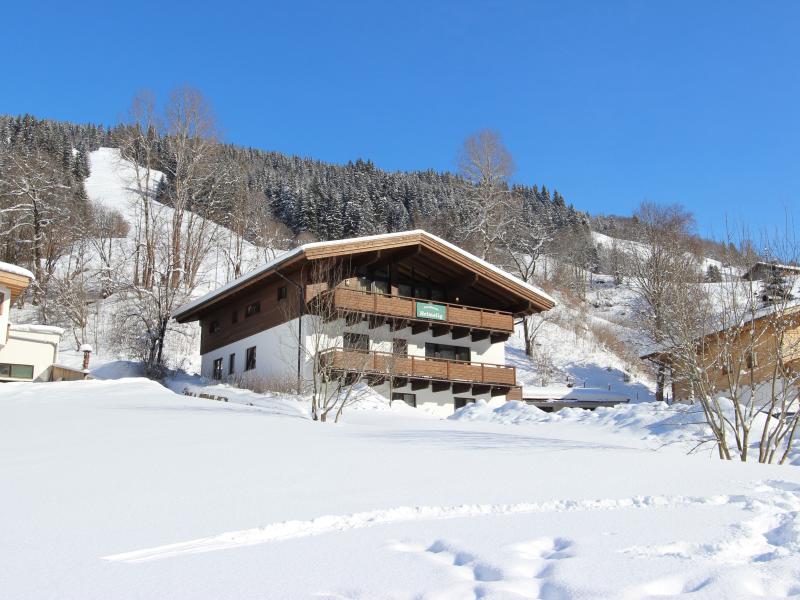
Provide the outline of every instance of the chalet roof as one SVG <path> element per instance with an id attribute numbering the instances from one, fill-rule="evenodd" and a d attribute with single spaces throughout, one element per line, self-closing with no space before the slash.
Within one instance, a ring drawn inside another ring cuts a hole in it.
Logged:
<path id="1" fill-rule="evenodd" d="M 302 260 L 315 260 L 369 251 L 382 250 L 420 245 L 475 272 L 480 276 L 497 284 L 534 306 L 539 310 L 548 310 L 556 304 L 553 298 L 539 288 L 523 281 L 507 272 L 439 237 L 420 229 L 415 230 L 304 244 L 280 255 L 258 268 L 180 307 L 172 314 L 177 321 L 184 322 L 196 319 L 200 312 L 233 293 L 242 289 L 281 267 Z"/>
<path id="2" fill-rule="evenodd" d="M 33 274 L 28 270 L 22 267 L 10 263 L 0 262 L 0 285 L 4 285 L 10 289 L 12 303 L 22 293 L 35 278 Z"/>
<path id="3" fill-rule="evenodd" d="M 743 277 L 747 278 L 749 276 L 755 271 L 760 268 L 772 268 L 783 271 L 787 271 L 800 273 L 800 266 L 796 265 L 786 264 L 771 262 L 760 261 L 755 263 L 744 273 Z"/>

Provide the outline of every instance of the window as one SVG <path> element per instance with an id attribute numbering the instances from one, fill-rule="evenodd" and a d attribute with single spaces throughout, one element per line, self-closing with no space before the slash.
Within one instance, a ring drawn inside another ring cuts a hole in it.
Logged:
<path id="1" fill-rule="evenodd" d="M 392 393 L 392 401 L 401 401 L 407 404 L 412 407 L 416 407 L 416 395 L 409 393 Z"/>
<path id="2" fill-rule="evenodd" d="M 259 300 L 247 305 L 245 311 L 245 318 L 250 317 L 260 312 L 261 305 Z"/>
<path id="3" fill-rule="evenodd" d="M 390 287 L 388 281 L 375 280 L 372 285 L 373 292 L 381 294 L 390 294 Z"/>
<path id="4" fill-rule="evenodd" d="M 364 292 L 370 291 L 371 287 L 371 282 L 369 278 L 365 277 L 358 277 L 356 280 L 356 288 L 361 291 L 366 291 Z"/>
<path id="5" fill-rule="evenodd" d="M 238 321 L 238 310 L 234 310 L 231 314 L 231 322 L 232 324 L 236 324 Z"/>
<path id="6" fill-rule="evenodd" d="M 450 360 L 469 361 L 471 360 L 470 353 L 470 349 L 467 347 L 454 346 L 442 344 L 430 343 L 425 343 L 425 356 L 429 358 L 437 358 Z"/>
<path id="7" fill-rule="evenodd" d="M 343 343 L 344 349 L 353 350 L 360 350 L 365 351 L 369 350 L 369 337 L 364 334 L 358 334 L 346 332 L 343 337 Z"/>
<path id="8" fill-rule="evenodd" d="M 403 356 L 408 356 L 408 340 L 399 338 L 394 338 L 392 342 L 392 351 L 394 355 Z"/>
<path id="9" fill-rule="evenodd" d="M 234 374 L 235 368 L 235 353 L 231 353 L 229 356 L 228 365 L 228 374 L 230 375 Z"/>
<path id="10" fill-rule="evenodd" d="M 444 290 L 440 288 L 431 288 L 430 293 L 430 299 L 436 301 L 445 301 L 446 299 Z"/>
<path id="11" fill-rule="evenodd" d="M 2 292 L 0 292 L 0 315 L 4 314 L 3 313 L 4 306 L 5 294 Z"/>
<path id="12" fill-rule="evenodd" d="M 212 378 L 215 380 L 222 380 L 222 358 L 218 358 L 213 361 L 213 365 Z"/>
<path id="13" fill-rule="evenodd" d="M 31 365 L 0 363 L 0 377 L 20 379 L 33 379 L 33 366 Z"/>
<path id="14" fill-rule="evenodd" d="M 221 328 L 220 323 L 218 320 L 214 320 L 209 323 L 209 333 L 214 334 L 218 333 L 219 332 Z"/>
<path id="15" fill-rule="evenodd" d="M 757 354 L 752 350 L 747 357 L 747 368 L 751 370 L 758 367 L 758 361 Z"/>
<path id="16" fill-rule="evenodd" d="M 457 410 L 471 403 L 474 404 L 475 402 L 475 398 L 461 397 L 454 397 L 454 409 Z"/>
<path id="17" fill-rule="evenodd" d="M 280 301 L 287 298 L 287 286 L 284 285 L 277 288 L 277 297 L 278 301 Z"/>
<path id="18" fill-rule="evenodd" d="M 245 366 L 244 370 L 247 371 L 252 370 L 256 368 L 256 347 L 250 347 L 246 349 Z"/>
<path id="19" fill-rule="evenodd" d="M 398 284 L 397 289 L 398 287 L 398 296 L 405 297 L 413 297 L 413 287 L 409 284 Z"/>

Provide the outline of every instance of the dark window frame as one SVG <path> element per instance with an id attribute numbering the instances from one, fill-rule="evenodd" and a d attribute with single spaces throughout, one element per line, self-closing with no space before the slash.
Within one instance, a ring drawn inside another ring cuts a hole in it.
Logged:
<path id="1" fill-rule="evenodd" d="M 229 375 L 233 375 L 235 371 L 235 358 L 236 354 L 235 353 L 231 353 L 229 354 L 228 363 L 228 373 Z"/>
<path id="2" fill-rule="evenodd" d="M 369 351 L 369 337 L 367 334 L 348 332 L 343 333 L 343 349 L 348 350 Z"/>
<path id="3" fill-rule="evenodd" d="M 425 342 L 425 354 L 426 358 L 440 359 L 445 360 L 455 360 L 465 362 L 472 362 L 471 354 L 471 348 L 464 346 L 458 346 L 447 344 L 441 344 L 430 342 Z M 450 352 L 451 350 L 454 354 L 454 358 L 445 356 L 441 356 L 441 352 Z"/>
<path id="4" fill-rule="evenodd" d="M 222 357 L 214 359 L 212 367 L 212 379 L 216 381 L 221 381 L 222 377 Z"/>
<path id="5" fill-rule="evenodd" d="M 408 355 L 408 340 L 404 338 L 392 338 L 392 351 L 393 355 L 405 357 L 409 356 Z"/>
<path id="6" fill-rule="evenodd" d="M 257 358 L 256 353 L 256 346 L 246 348 L 245 361 L 245 366 L 244 370 L 247 371 L 254 370 L 256 367 L 256 362 Z"/>
<path id="7" fill-rule="evenodd" d="M 282 285 L 277 288 L 277 301 L 281 301 L 287 298 L 288 296 L 288 290 L 286 285 Z"/>
<path id="8" fill-rule="evenodd" d="M 261 303 L 259 299 L 247 305 L 245 309 L 245 318 L 249 318 L 261 312 Z"/>
<path id="9" fill-rule="evenodd" d="M 221 329 L 221 327 L 220 320 L 216 319 L 209 322 L 209 332 L 210 334 L 214 334 L 219 333 Z"/>

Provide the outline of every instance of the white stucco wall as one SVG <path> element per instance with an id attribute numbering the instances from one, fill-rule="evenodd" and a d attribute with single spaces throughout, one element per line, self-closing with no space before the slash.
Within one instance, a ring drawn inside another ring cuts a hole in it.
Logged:
<path id="1" fill-rule="evenodd" d="M 0 345 L 5 345 L 7 338 L 7 331 L 9 322 L 9 318 L 11 306 L 11 295 L 10 290 L 8 287 L 0 285 L 0 292 L 3 296 L 3 301 L 0 305 Z"/>
<path id="2" fill-rule="evenodd" d="M 40 326 L 11 325 L 3 328 L 8 331 L 6 341 L 0 350 L 0 363 L 7 363 L 33 366 L 33 381 L 44 381 L 49 380 L 51 367 L 58 360 L 58 347 L 61 337 L 61 330 L 52 327 Z"/>

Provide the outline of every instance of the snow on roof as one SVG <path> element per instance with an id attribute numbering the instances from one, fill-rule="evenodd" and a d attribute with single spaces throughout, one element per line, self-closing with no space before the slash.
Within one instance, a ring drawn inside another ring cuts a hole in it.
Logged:
<path id="1" fill-rule="evenodd" d="M 617 401 L 628 400 L 629 396 L 623 393 L 608 390 L 600 388 L 574 388 L 555 386 L 547 386 L 543 387 L 535 386 L 523 386 L 522 394 L 523 398 L 537 399 L 560 400 L 567 401 L 571 400 L 582 401 Z"/>
<path id="2" fill-rule="evenodd" d="M 63 335 L 64 329 L 59 327 L 46 325 L 34 324 L 12 324 L 9 326 L 12 331 L 21 332 L 35 333 L 52 334 Z"/>
<path id="3" fill-rule="evenodd" d="M 760 266 L 764 266 L 777 268 L 787 270 L 800 271 L 800 266 L 796 265 L 785 264 L 768 262 L 763 261 L 759 261 L 754 264 L 749 270 L 748 272 L 754 268 Z"/>
<path id="4" fill-rule="evenodd" d="M 35 278 L 32 272 L 22 267 L 10 263 L 0 262 L 0 271 L 26 277 L 31 280 L 34 280 Z"/>
<path id="5" fill-rule="evenodd" d="M 761 307 L 750 312 L 746 312 L 735 326 L 736 329 L 741 329 L 747 324 L 765 317 L 773 313 L 791 314 L 800 310 L 800 297 L 777 304 L 765 304 Z M 647 359 L 663 353 L 667 353 L 675 346 L 669 342 L 665 342 L 660 344 L 652 344 L 639 354 L 639 359 Z M 697 340 L 734 328 L 734 325 L 710 324 L 711 330 L 704 332 L 699 332 L 696 337 Z M 794 290 L 798 286 L 792 286 Z"/>
<path id="6" fill-rule="evenodd" d="M 227 292 L 309 250 L 347 244 L 356 241 L 368 241 L 389 239 L 411 235 L 420 235 L 436 241 L 491 270 L 501 276 L 510 280 L 550 302 L 555 304 L 555 300 L 545 292 L 536 286 L 527 283 L 494 265 L 437 236 L 420 229 L 352 238 L 306 243 L 282 254 L 269 261 L 262 266 L 241 276 L 214 290 L 180 307 L 173 312 L 173 317 L 177 317 L 188 312 L 222 294 Z"/>

